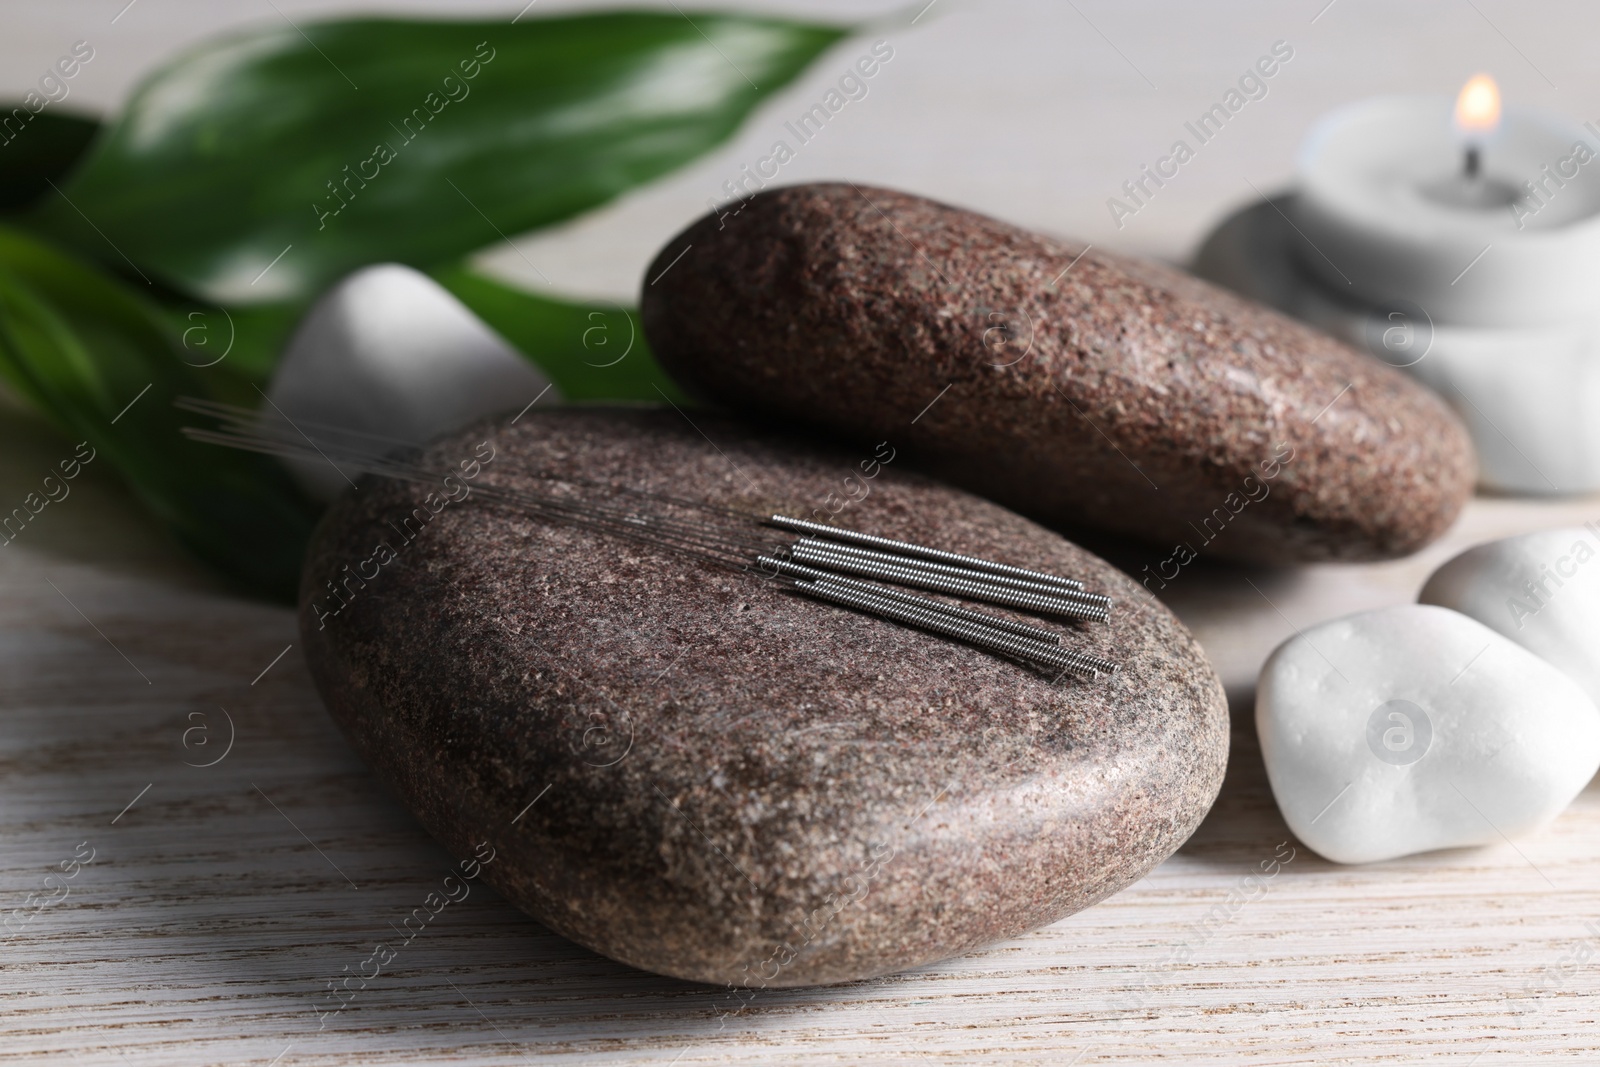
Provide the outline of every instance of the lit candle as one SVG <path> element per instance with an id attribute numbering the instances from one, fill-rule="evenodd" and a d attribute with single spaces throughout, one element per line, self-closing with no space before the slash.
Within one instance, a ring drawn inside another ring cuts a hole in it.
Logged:
<path id="1" fill-rule="evenodd" d="M 1497 85 L 1489 76 L 1480 74 L 1469 80 L 1458 96 L 1455 111 L 1456 124 L 1469 138 L 1464 169 L 1467 178 L 1472 179 L 1479 177 L 1481 147 L 1476 139 L 1497 129 L 1500 120 L 1501 102 Z"/>
<path id="2" fill-rule="evenodd" d="M 1549 113 L 1508 109 L 1502 118 L 1499 94 L 1491 78 L 1479 75 L 1468 82 L 1455 103 L 1432 97 L 1388 97 L 1357 103 L 1331 114 L 1312 129 L 1299 159 L 1299 190 L 1291 214 L 1309 244 L 1296 255 L 1302 265 L 1331 289 L 1371 304 L 1415 303 L 1436 323 L 1493 326 L 1552 325 L 1592 317 L 1600 278 L 1600 167 L 1590 166 L 1596 152 L 1583 127 Z"/>
<path id="3" fill-rule="evenodd" d="M 1494 80 L 1486 75 L 1476 75 L 1465 85 L 1457 99 L 1454 114 L 1456 128 L 1460 131 L 1464 146 L 1462 166 L 1458 174 L 1424 187 L 1425 195 L 1441 203 L 1468 209 L 1508 207 L 1521 199 L 1521 191 L 1506 181 L 1485 176 L 1482 165 L 1483 141 L 1495 132 L 1499 125 L 1501 113 L 1500 95 Z"/>
<path id="4" fill-rule="evenodd" d="M 1600 129 L 1543 112 L 1503 108 L 1493 80 L 1481 75 L 1470 80 L 1453 103 L 1446 97 L 1389 97 L 1350 104 L 1319 121 L 1302 146 L 1294 192 L 1236 212 L 1211 234 L 1197 256 L 1197 273 L 1321 327 L 1419 378 L 1450 401 L 1467 425 L 1479 455 L 1481 483 L 1487 488 L 1543 494 L 1600 491 L 1600 162 L 1595 162 Z"/>

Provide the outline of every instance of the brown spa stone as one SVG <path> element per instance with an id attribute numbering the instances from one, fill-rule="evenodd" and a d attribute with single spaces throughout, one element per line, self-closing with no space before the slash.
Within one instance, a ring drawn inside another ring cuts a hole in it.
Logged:
<path id="1" fill-rule="evenodd" d="M 1382 559 L 1416 551 L 1446 530 L 1472 491 L 1476 462 L 1466 431 L 1443 402 L 1401 372 L 1282 315 L 1172 269 L 1047 238 L 978 214 L 894 191 L 843 184 L 811 184 L 769 191 L 705 217 L 668 243 L 646 274 L 641 303 L 645 332 L 659 361 L 686 389 L 741 413 L 799 419 L 861 442 L 888 439 L 928 470 L 1059 528 L 1094 527 L 1166 546 L 1183 543 L 1214 557 L 1266 563 Z"/>
<path id="2" fill-rule="evenodd" d="M 776 590 L 758 578 L 575 527 L 551 526 L 471 497 L 405 524 L 431 487 L 369 480 L 332 507 L 315 536 L 303 574 L 300 621 L 309 666 L 329 709 L 359 752 L 446 848 L 464 858 L 486 841 L 496 854 L 483 876 L 519 907 L 573 941 L 640 968 L 704 982 L 781 986 L 842 982 L 918 966 L 1053 922 L 1130 885 L 1181 845 L 1208 811 L 1223 778 L 1228 739 L 1224 691 L 1196 642 L 1172 614 L 1111 566 L 1053 533 L 991 503 L 909 472 L 886 450 L 869 494 L 837 515 L 851 527 L 1074 576 L 1117 599 L 1111 623 L 1061 623 L 1072 645 L 1122 661 L 1120 674 L 1095 681 L 1061 680 L 949 640 Z M 529 413 L 513 426 L 486 423 L 432 445 L 426 462 L 443 469 L 494 451 L 474 483 L 540 489 L 528 471 L 553 471 L 727 505 L 754 516 L 827 508 L 870 455 L 821 451 L 720 418 L 653 410 L 578 408 Z M 344 607 L 328 593 L 328 581 L 344 581 Z"/>

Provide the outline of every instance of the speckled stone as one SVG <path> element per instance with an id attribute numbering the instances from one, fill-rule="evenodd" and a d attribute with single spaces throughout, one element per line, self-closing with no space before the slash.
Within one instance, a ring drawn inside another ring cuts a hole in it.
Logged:
<path id="1" fill-rule="evenodd" d="M 1173 615 L 1104 561 L 1001 507 L 903 470 L 895 458 L 837 518 L 853 527 L 1079 577 L 1118 600 L 1112 623 L 1062 624 L 1074 645 L 1124 662 L 1120 674 L 1096 682 L 1063 680 L 919 631 L 779 591 L 757 578 L 573 527 L 548 525 L 471 498 L 443 507 L 408 543 L 395 532 L 427 487 L 369 480 L 334 506 L 316 534 L 303 575 L 300 622 L 308 661 L 327 706 L 358 750 L 447 849 L 466 857 L 485 839 L 498 854 L 483 875 L 527 913 L 594 951 L 651 971 L 719 984 L 788 986 L 840 982 L 914 967 L 1049 923 L 1127 887 L 1175 850 L 1199 824 L 1221 785 L 1228 740 L 1224 691 L 1197 644 Z M 539 489 L 528 471 L 557 471 L 764 513 L 810 514 L 865 457 L 816 450 L 715 417 L 633 409 L 558 409 L 525 415 L 514 427 L 486 424 L 433 445 L 428 462 L 445 468 L 493 447 L 478 482 Z M 350 574 L 363 574 L 336 615 L 325 583 Z M 382 541 L 396 558 L 372 563 Z"/>
<path id="2" fill-rule="evenodd" d="M 1414 552 L 1446 530 L 1473 489 L 1475 459 L 1465 430 L 1443 402 L 1401 373 L 1310 328 L 1169 268 L 1050 239 L 970 212 L 892 191 L 840 183 L 774 189 L 701 220 L 668 243 L 645 276 L 641 307 L 647 336 L 660 362 L 688 389 L 731 408 L 803 420 L 863 442 L 888 437 L 940 475 L 1060 528 L 1095 527 L 1163 545 L 1185 543 L 1216 557 L 1268 563 L 1389 558 Z M 1259 474 L 1286 443 L 1294 458 L 1268 483 Z"/>

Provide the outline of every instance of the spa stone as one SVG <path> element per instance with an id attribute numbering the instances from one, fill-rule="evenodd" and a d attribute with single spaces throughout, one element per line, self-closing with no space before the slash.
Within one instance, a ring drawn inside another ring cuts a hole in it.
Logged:
<path id="1" fill-rule="evenodd" d="M 1107 563 L 1010 511 L 907 471 L 895 452 L 823 452 L 706 414 L 586 408 L 528 412 L 515 426 L 486 422 L 431 444 L 424 463 L 474 474 L 456 484 L 547 488 L 531 471 L 555 472 L 724 505 L 751 515 L 823 513 L 854 528 L 1076 577 L 1117 599 L 1111 623 L 1063 624 L 1069 645 L 1120 660 L 1121 672 L 1092 682 L 1065 679 L 891 622 L 786 593 L 755 577 L 578 527 L 549 525 L 470 493 L 454 502 L 429 487 L 368 479 L 334 505 L 316 534 L 304 572 L 300 620 L 309 666 L 330 711 L 364 758 L 451 853 L 466 856 L 486 840 L 498 856 L 484 875 L 528 914 L 598 953 L 659 973 L 718 984 L 784 986 L 842 982 L 919 966 L 1050 923 L 1131 885 L 1186 841 L 1215 799 L 1227 760 L 1228 722 L 1223 690 L 1199 647 L 1175 617 Z M 845 504 L 844 478 L 870 489 Z"/>
<path id="2" fill-rule="evenodd" d="M 1399 371 L 1310 328 L 1170 268 L 1047 238 L 984 216 L 906 194 L 845 183 L 804 185 L 764 192 L 705 217 L 668 243 L 645 275 L 641 310 L 647 337 L 662 365 L 688 390 L 732 409 L 805 422 L 862 443 L 887 439 L 934 473 L 1059 528 L 1092 527 L 1213 556 L 1261 563 L 1380 559 L 1408 555 L 1443 533 L 1470 495 L 1476 463 L 1463 426 L 1443 402 Z"/>

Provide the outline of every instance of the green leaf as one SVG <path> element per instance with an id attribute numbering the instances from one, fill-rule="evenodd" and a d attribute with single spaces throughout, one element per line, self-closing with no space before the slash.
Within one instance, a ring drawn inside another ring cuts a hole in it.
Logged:
<path id="1" fill-rule="evenodd" d="M 44 107 L 36 112 L 21 103 L 0 103 L 0 213 L 12 213 L 27 207 L 49 190 L 51 182 L 60 182 L 83 154 L 101 128 L 98 120 Z"/>
<path id="2" fill-rule="evenodd" d="M 507 286 L 460 265 L 435 272 L 435 279 L 543 371 L 568 400 L 638 400 L 660 403 L 664 396 L 679 404 L 689 401 L 656 362 L 646 343 L 637 313 L 616 305 L 569 303 Z"/>
<path id="3" fill-rule="evenodd" d="M 714 13 L 618 12 L 505 22 L 423 22 L 370 19 L 266 28 L 192 51 L 148 79 L 58 196 L 45 199 L 30 223 L 121 271 L 127 259 L 179 289 L 229 304 L 302 300 L 358 266 L 387 259 L 430 269 L 503 237 L 571 218 L 698 156 L 729 137 L 752 109 L 848 32 L 841 27 Z"/>
<path id="4" fill-rule="evenodd" d="M 316 512 L 275 462 L 265 457 L 196 443 L 180 435 L 179 427 L 194 420 L 172 408 L 177 396 L 217 396 L 218 375 L 184 362 L 194 358 L 159 309 L 121 283 L 14 230 L 0 226 L 0 376 L 75 439 L 87 441 L 98 461 L 114 465 L 141 501 L 198 554 L 254 590 L 292 599 L 305 544 Z"/>

